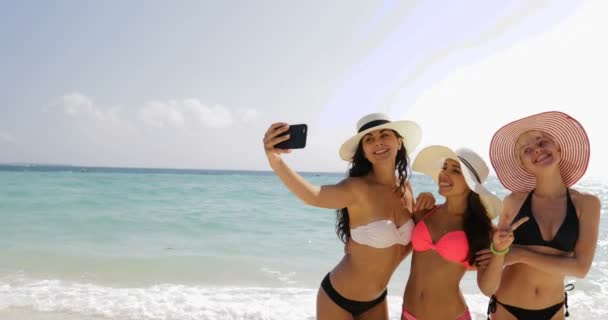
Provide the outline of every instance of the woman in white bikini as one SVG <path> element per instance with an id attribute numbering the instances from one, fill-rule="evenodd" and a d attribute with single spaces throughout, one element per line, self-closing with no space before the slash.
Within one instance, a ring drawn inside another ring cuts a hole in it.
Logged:
<path id="1" fill-rule="evenodd" d="M 375 113 L 363 117 L 357 124 L 357 133 L 341 146 L 340 155 L 343 160 L 350 162 L 348 177 L 334 185 L 314 186 L 283 162 L 281 155 L 290 151 L 275 148 L 276 144 L 289 139 L 288 135 L 280 136 L 289 129 L 287 123 L 276 123 L 270 126 L 264 137 L 264 147 L 271 168 L 288 188 L 300 199 L 310 205 L 338 210 L 337 234 L 345 242 L 349 242 L 349 252 L 323 279 L 317 295 L 317 320 L 354 319 L 389 319 L 386 299 L 388 282 L 395 269 L 410 251 L 410 239 L 414 224 L 411 217 L 414 206 L 413 192 L 408 180 L 409 163 L 408 154 L 415 149 L 421 139 L 421 130 L 417 124 L 411 121 L 391 121 L 383 114 Z M 430 193 L 424 193 L 424 200 L 417 200 L 416 207 L 433 207 L 434 199 Z"/>

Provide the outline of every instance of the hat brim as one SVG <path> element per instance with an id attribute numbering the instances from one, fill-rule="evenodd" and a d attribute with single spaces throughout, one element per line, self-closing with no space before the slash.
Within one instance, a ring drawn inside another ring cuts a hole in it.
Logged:
<path id="1" fill-rule="evenodd" d="M 475 175 L 467 166 L 463 164 L 456 153 L 451 149 L 447 147 L 438 145 L 434 145 L 425 148 L 418 153 L 412 165 L 412 170 L 430 176 L 437 185 L 438 183 L 438 176 L 442 169 L 443 164 L 446 159 L 451 159 L 459 162 L 465 181 L 471 190 L 479 195 L 482 203 L 486 209 L 488 216 L 492 219 L 501 213 L 503 208 L 502 201 L 480 183 L 476 179 Z"/>
<path id="2" fill-rule="evenodd" d="M 422 130 L 418 124 L 412 121 L 403 120 L 401 121 L 392 121 L 388 123 L 380 125 L 370 128 L 358 133 L 343 143 L 339 150 L 340 158 L 346 161 L 351 161 L 356 151 L 362 137 L 373 131 L 384 129 L 392 129 L 399 133 L 403 138 L 403 142 L 408 155 L 417 147 L 420 142 L 422 134 Z"/>
<path id="3" fill-rule="evenodd" d="M 542 131 L 549 134 L 554 138 L 561 149 L 560 173 L 565 184 L 569 187 L 573 185 L 583 176 L 587 169 L 590 156 L 590 145 L 588 137 L 583 127 L 577 120 L 562 112 L 556 111 L 549 111 L 519 119 L 504 126 L 495 133 L 490 144 L 490 159 L 493 167 L 501 183 L 509 190 L 516 192 L 528 192 L 534 189 L 536 184 L 536 177 L 524 169 L 520 162 L 516 147 L 517 140 L 521 134 L 531 131 Z"/>

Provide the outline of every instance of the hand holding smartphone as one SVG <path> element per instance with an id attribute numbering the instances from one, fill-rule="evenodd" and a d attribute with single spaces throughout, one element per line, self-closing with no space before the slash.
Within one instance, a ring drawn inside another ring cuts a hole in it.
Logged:
<path id="1" fill-rule="evenodd" d="M 295 125 L 290 125 L 288 130 L 280 135 L 281 136 L 288 134 L 291 136 L 288 140 L 279 143 L 274 146 L 275 148 L 284 149 L 301 149 L 306 146 L 307 134 L 307 124 L 293 124 Z"/>

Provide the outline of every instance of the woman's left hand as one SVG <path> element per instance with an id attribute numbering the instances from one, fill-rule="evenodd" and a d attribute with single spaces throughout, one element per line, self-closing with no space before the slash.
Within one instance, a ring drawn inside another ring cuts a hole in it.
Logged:
<path id="1" fill-rule="evenodd" d="M 414 213 L 423 210 L 428 210 L 433 208 L 435 204 L 436 200 L 432 193 L 428 192 L 421 192 L 416 199 L 413 209 Z"/>
<path id="2" fill-rule="evenodd" d="M 498 227 L 494 230 L 492 239 L 492 245 L 495 251 L 503 251 L 510 247 L 514 240 L 513 231 L 524 223 L 529 220 L 529 217 L 524 217 L 515 222 L 511 224 L 512 217 L 504 217 L 499 223 Z"/>
<path id="3" fill-rule="evenodd" d="M 516 222 L 509 225 L 509 224 L 513 217 L 507 217 L 501 220 L 498 227 L 493 227 L 492 246 L 495 251 L 503 251 L 510 247 L 505 260 L 505 265 L 516 263 L 516 251 L 511 254 L 511 250 L 515 251 L 517 248 L 510 248 L 512 244 L 514 240 L 513 231 L 530 219 L 526 217 L 520 219 Z M 483 269 L 489 264 L 494 254 L 490 249 L 483 249 L 476 252 L 476 258 L 475 263 L 478 269 Z"/>

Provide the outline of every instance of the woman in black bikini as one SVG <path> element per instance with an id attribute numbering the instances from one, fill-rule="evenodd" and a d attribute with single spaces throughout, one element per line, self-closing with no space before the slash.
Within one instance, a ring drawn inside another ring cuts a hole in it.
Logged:
<path id="1" fill-rule="evenodd" d="M 488 312 L 492 319 L 507 320 L 557 320 L 568 316 L 567 295 L 564 291 L 565 276 L 584 278 L 591 267 L 597 242 L 601 202 L 597 196 L 570 188 L 585 174 L 589 158 L 589 143 L 587 135 L 578 121 L 561 112 L 552 111 L 533 115 L 510 123 L 498 130 L 493 137 L 490 148 L 491 162 L 502 184 L 513 193 L 504 198 L 504 209 L 501 221 L 514 221 L 529 216 L 529 221 L 514 231 L 514 244 L 502 252 L 481 252 L 480 261 L 493 254 L 503 254 L 508 251 L 504 258 L 505 269 L 494 278 L 498 288 L 489 305 Z"/>

